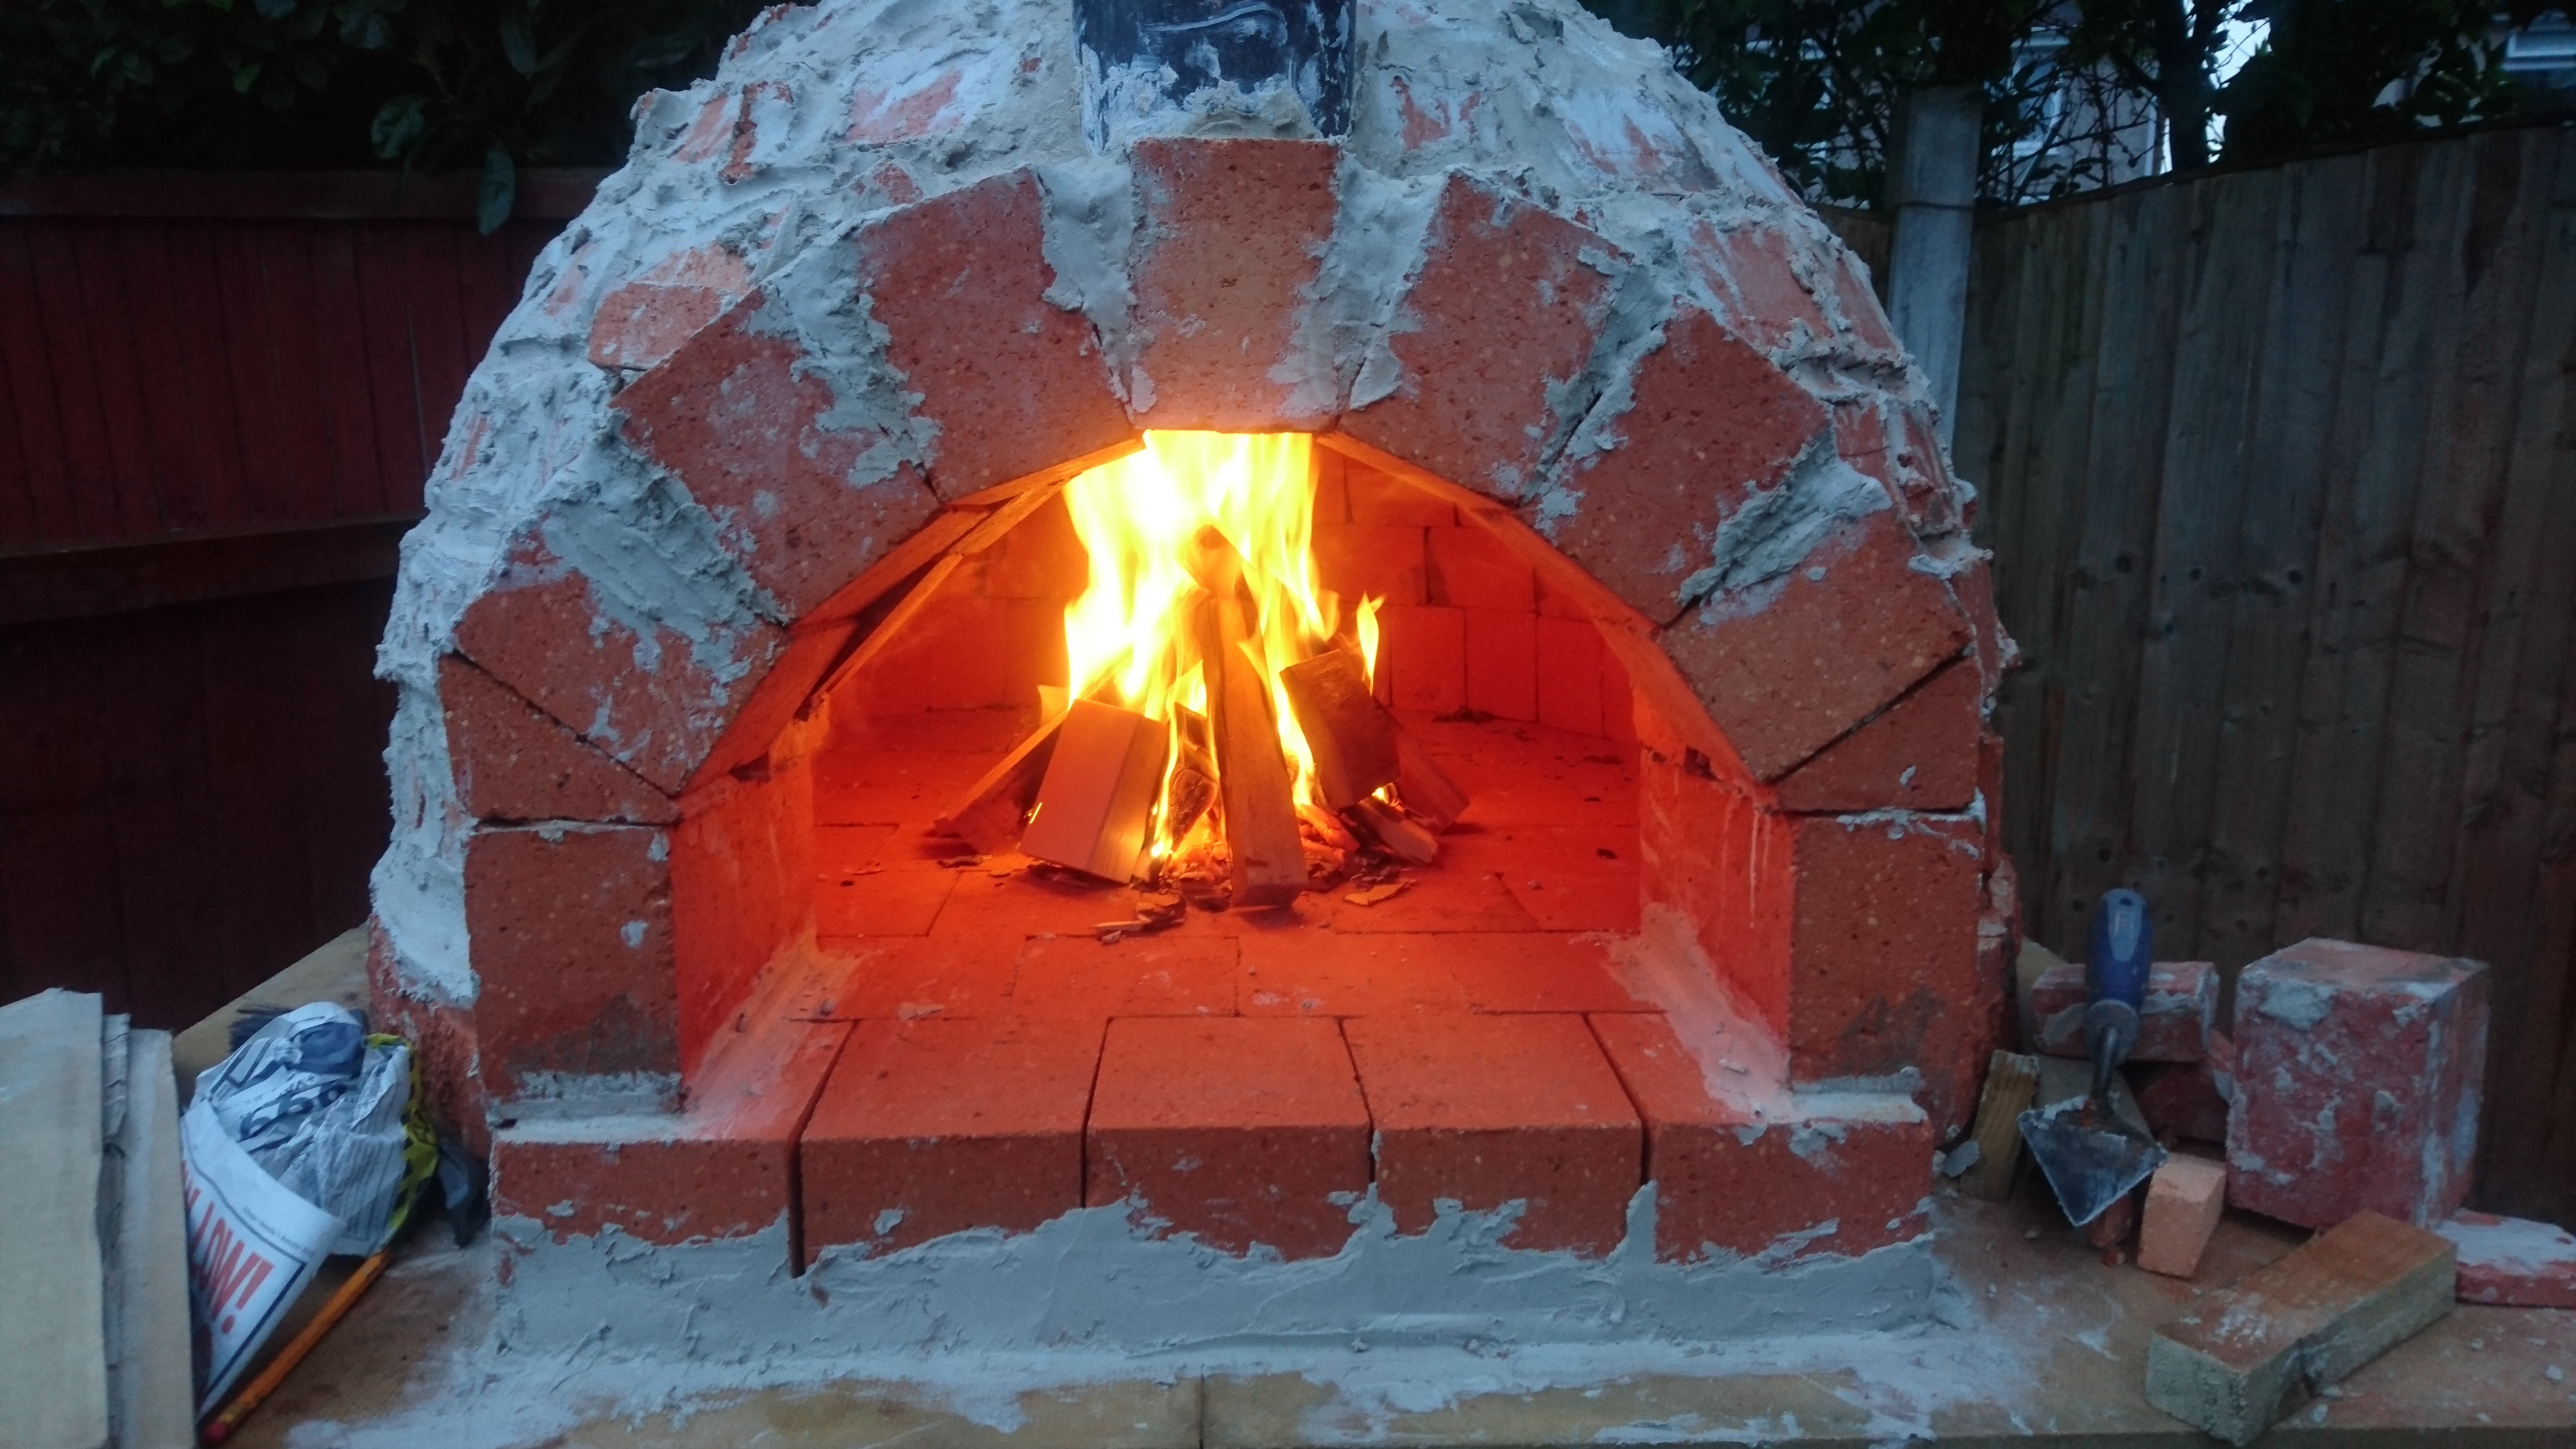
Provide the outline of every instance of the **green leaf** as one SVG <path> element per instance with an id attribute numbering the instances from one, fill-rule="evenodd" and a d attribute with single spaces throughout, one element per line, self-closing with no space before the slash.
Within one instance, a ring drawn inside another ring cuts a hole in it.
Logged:
<path id="1" fill-rule="evenodd" d="M 533 74 L 539 63 L 535 43 L 524 12 L 514 10 L 504 13 L 499 22 L 499 36 L 505 58 L 513 70 L 524 76 Z"/>
<path id="2" fill-rule="evenodd" d="M 417 145 L 427 129 L 427 98 L 416 94 L 405 94 L 392 97 L 381 106 L 371 124 L 370 136 L 374 154 L 381 159 L 392 160 L 405 156 Z"/>
<path id="3" fill-rule="evenodd" d="M 516 182 L 515 163 L 506 148 L 495 144 L 487 152 L 482 175 L 477 188 L 477 221 L 480 232 L 487 236 L 497 231 L 509 218 L 514 207 Z"/>

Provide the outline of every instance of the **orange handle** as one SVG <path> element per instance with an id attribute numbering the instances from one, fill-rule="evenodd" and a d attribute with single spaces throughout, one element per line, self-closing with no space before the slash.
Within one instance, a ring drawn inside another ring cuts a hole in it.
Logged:
<path id="1" fill-rule="evenodd" d="M 315 1316 L 232 1401 L 200 1430 L 202 1441 L 210 1446 L 223 1444 L 237 1426 L 273 1392 L 300 1361 L 345 1314 L 383 1272 L 389 1263 L 389 1251 L 380 1251 L 367 1258 Z"/>

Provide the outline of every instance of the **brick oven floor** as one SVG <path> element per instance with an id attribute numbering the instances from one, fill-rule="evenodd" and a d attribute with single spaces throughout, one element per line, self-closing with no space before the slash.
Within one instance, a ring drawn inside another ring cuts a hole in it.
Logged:
<path id="1" fill-rule="evenodd" d="M 1177 927 L 1103 943 L 1096 927 L 1132 916 L 1131 892 L 1036 869 L 1021 855 L 965 861 L 926 825 L 1010 746 L 1027 722 L 1005 711 L 902 715 L 837 744 L 817 762 L 818 933 L 827 961 L 793 998 L 803 1019 L 857 1023 L 823 1090 L 800 1152 L 806 1254 L 843 1243 L 886 1252 L 970 1226 L 1029 1227 L 1074 1207 L 1144 1195 L 1174 1226 L 1233 1249 L 1265 1241 L 1297 1255 L 1338 1246 L 1348 1222 L 1248 1207 L 1252 1174 L 1302 1176 L 1313 1204 L 1378 1183 L 1403 1220 L 1428 1220 L 1437 1197 L 1481 1208 L 1528 1200 L 1515 1245 L 1609 1248 L 1643 1174 L 1643 1129 L 1588 1018 L 1651 1011 L 1617 980 L 1612 941 L 1638 929 L 1634 747 L 1523 722 L 1407 719 L 1475 803 L 1401 895 L 1363 906 L 1343 886 L 1270 913 L 1190 913 Z M 1209 1163 L 1177 1177 L 1156 1163 Z"/>

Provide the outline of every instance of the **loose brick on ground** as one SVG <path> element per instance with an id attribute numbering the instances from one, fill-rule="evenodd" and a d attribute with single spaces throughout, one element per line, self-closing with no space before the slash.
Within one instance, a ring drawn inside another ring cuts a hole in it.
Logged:
<path id="1" fill-rule="evenodd" d="M 2187 1279 L 2195 1274 L 2204 1250 L 2224 1211 L 2226 1172 L 2223 1162 L 2176 1154 L 2158 1168 L 2149 1181 L 2137 1255 L 2140 1269 Z"/>

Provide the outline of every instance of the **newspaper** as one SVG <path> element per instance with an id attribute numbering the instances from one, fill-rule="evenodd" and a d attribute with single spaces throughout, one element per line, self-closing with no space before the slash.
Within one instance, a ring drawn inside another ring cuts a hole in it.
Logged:
<path id="1" fill-rule="evenodd" d="M 201 1095 L 181 1119 L 183 1190 L 186 1209 L 193 1340 L 200 1417 L 216 1408 L 266 1337 L 294 1303 L 342 1228 L 342 1221 L 277 1183 L 225 1129 L 207 1098 Z"/>

